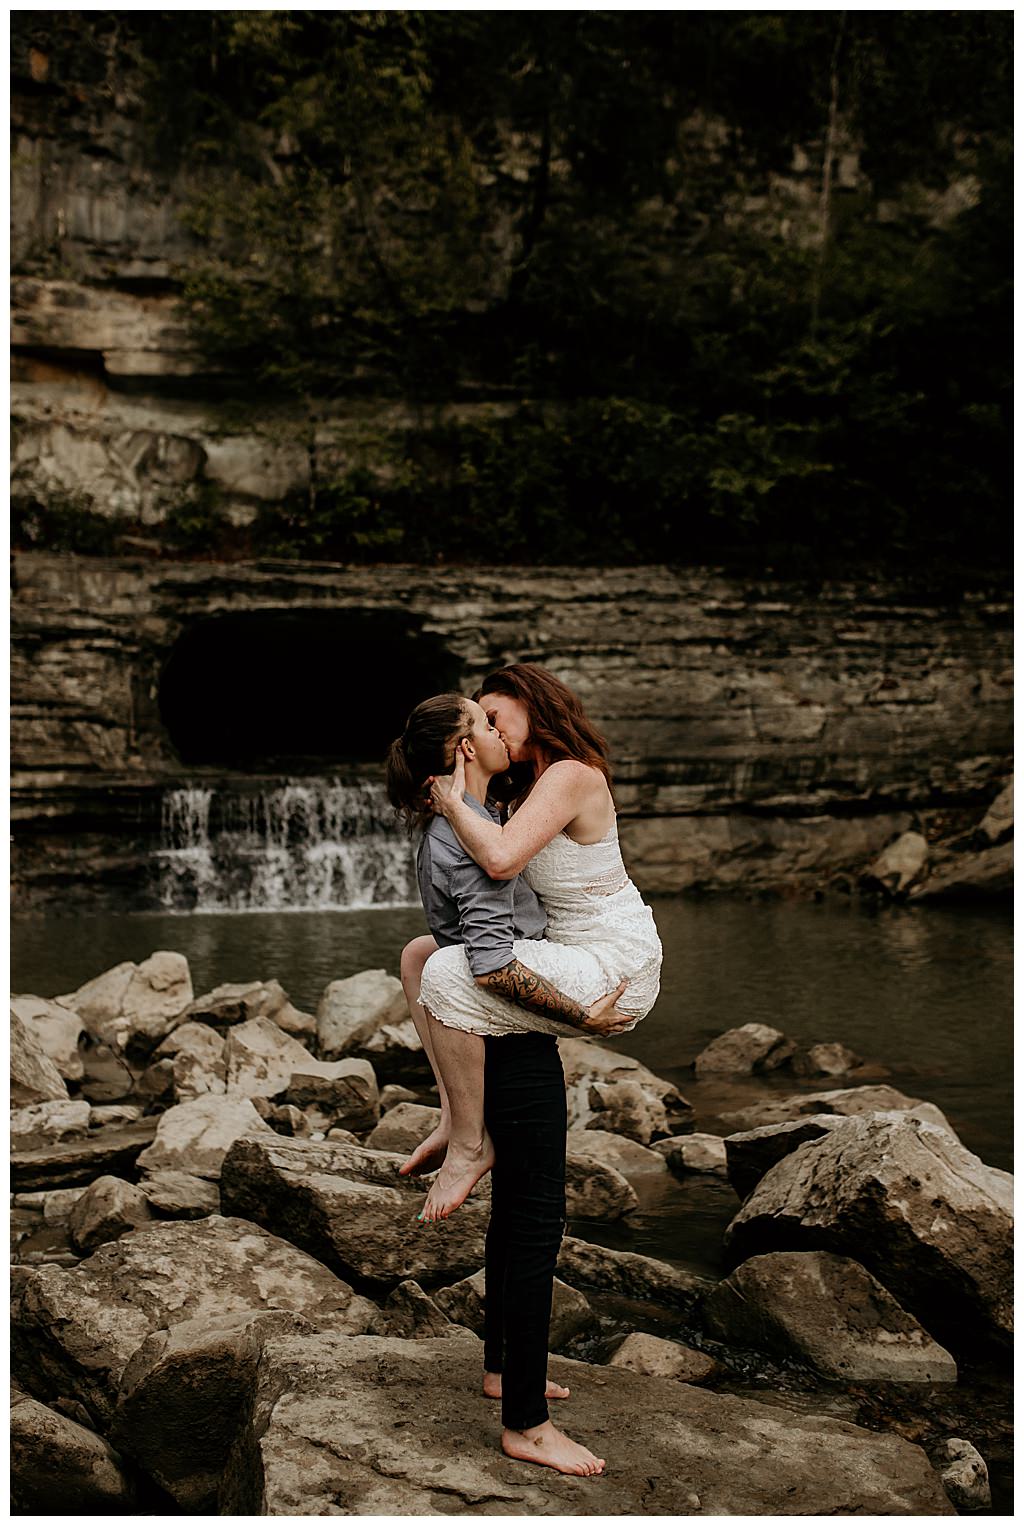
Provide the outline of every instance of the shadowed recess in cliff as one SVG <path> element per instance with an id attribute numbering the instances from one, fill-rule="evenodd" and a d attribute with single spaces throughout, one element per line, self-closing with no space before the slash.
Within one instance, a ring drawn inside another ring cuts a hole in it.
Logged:
<path id="1" fill-rule="evenodd" d="M 183 630 L 161 670 L 159 713 L 182 763 L 263 770 L 284 767 L 322 771 L 325 762 L 381 762 L 391 739 L 400 732 L 408 713 L 422 698 L 460 684 L 461 666 L 436 635 L 422 632 L 420 621 L 400 611 L 358 610 L 290 610 L 235 613 L 201 620 Z"/>

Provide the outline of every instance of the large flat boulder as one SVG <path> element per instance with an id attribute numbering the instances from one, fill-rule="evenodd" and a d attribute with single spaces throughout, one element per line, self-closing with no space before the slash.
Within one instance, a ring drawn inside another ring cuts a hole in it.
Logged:
<path id="1" fill-rule="evenodd" d="M 614 1250 L 566 1235 L 562 1240 L 557 1263 L 558 1274 L 568 1284 L 582 1290 L 604 1290 L 629 1298 L 692 1310 L 709 1284 L 707 1280 L 656 1259 L 632 1252 Z"/>
<path id="2" fill-rule="evenodd" d="M 649 1148 L 632 1139 L 603 1129 L 574 1127 L 568 1131 L 566 1145 L 568 1154 L 578 1158 L 584 1157 L 611 1167 L 628 1179 L 641 1175 L 664 1175 L 667 1169 L 665 1155 L 660 1150 Z"/>
<path id="3" fill-rule="evenodd" d="M 136 1504 L 135 1491 L 117 1452 L 92 1430 L 17 1390 L 11 1394 L 10 1483 L 12 1513 L 19 1515 L 122 1515 L 130 1512 Z"/>
<path id="4" fill-rule="evenodd" d="M 811 1114 L 806 1116 L 731 1134 L 724 1141 L 727 1174 L 730 1183 L 741 1198 L 745 1198 L 772 1167 L 807 1141 L 817 1139 L 842 1124 L 842 1114 Z"/>
<path id="5" fill-rule="evenodd" d="M 226 1066 L 226 1091 L 229 1096 L 255 1096 L 276 1097 L 287 1089 L 292 1073 L 306 1066 L 315 1066 L 316 1060 L 306 1047 L 267 1018 L 259 1017 L 228 1028 L 224 1054 Z"/>
<path id="6" fill-rule="evenodd" d="M 44 1402 L 55 1394 L 78 1399 L 103 1430 L 111 1417 L 125 1366 L 148 1335 L 184 1322 L 274 1310 L 291 1310 L 313 1317 L 344 1315 L 351 1306 L 360 1317 L 367 1307 L 351 1288 L 317 1260 L 249 1221 L 216 1215 L 190 1222 L 164 1222 L 138 1229 L 102 1247 L 73 1270 L 41 1266 L 20 1284 L 12 1317 L 12 1366 L 23 1387 Z"/>
<path id="7" fill-rule="evenodd" d="M 908 1096 L 894 1087 L 882 1084 L 831 1089 L 812 1093 L 799 1093 L 781 1098 L 768 1098 L 740 1110 L 723 1114 L 720 1121 L 732 1132 L 746 1131 L 777 1124 L 813 1114 L 832 1114 L 838 1116 L 854 1116 L 876 1112 L 904 1112 L 944 1128 L 955 1137 L 955 1133 L 945 1116 L 934 1104 Z"/>
<path id="8" fill-rule="evenodd" d="M 887 1118 L 851 1116 L 829 1134 L 803 1144 L 771 1168 L 754 1189 L 726 1230 L 725 1245 L 733 1265 L 752 1255 L 779 1250 L 827 1250 L 859 1260 L 942 1343 L 957 1354 L 978 1340 L 1006 1345 L 1012 1330 L 1012 1176 L 987 1166 L 946 1131 L 907 1115 Z"/>
<path id="9" fill-rule="evenodd" d="M 142 1154 L 153 1143 L 159 1121 L 155 1116 L 122 1127 L 104 1128 L 92 1136 L 59 1141 L 44 1147 L 13 1151 L 10 1164 L 11 1184 L 15 1190 L 49 1190 L 87 1184 L 104 1172 L 127 1177 Z"/>
<path id="10" fill-rule="evenodd" d="M 76 1013 L 92 1036 L 116 1051 L 147 1056 L 159 1041 L 181 1020 L 194 996 L 187 960 L 179 953 L 160 949 L 139 964 L 125 961 L 82 985 L 75 991 L 59 995 L 56 1000 Z"/>
<path id="11" fill-rule="evenodd" d="M 82 1139 L 88 1135 L 90 1120 L 90 1104 L 83 1099 L 63 1098 L 36 1103 L 11 1111 L 9 1141 L 12 1150 L 21 1151 L 36 1149 L 71 1139 Z"/>
<path id="12" fill-rule="evenodd" d="M 248 1097 L 207 1094 L 169 1108 L 159 1116 L 155 1139 L 138 1157 L 138 1167 L 148 1172 L 171 1169 L 214 1180 L 219 1178 L 224 1157 L 236 1139 L 247 1133 L 273 1133 L 273 1129 L 259 1116 Z"/>
<path id="13" fill-rule="evenodd" d="M 316 1013 L 316 1028 L 319 1051 L 327 1059 L 341 1058 L 363 1047 L 382 1026 L 399 1025 L 409 1019 L 408 1006 L 400 980 L 381 969 L 373 969 L 330 982 L 322 994 Z"/>
<path id="14" fill-rule="evenodd" d="M 550 1374 L 572 1388 L 571 1434 L 608 1459 L 601 1478 L 577 1478 L 509 1459 L 499 1450 L 500 1420 L 482 1414 L 467 1425 L 467 1397 L 480 1385 L 481 1347 L 475 1337 L 410 1340 L 377 1336 L 340 1337 L 277 1334 L 264 1341 L 258 1361 L 254 1396 L 229 1461 L 219 1499 L 221 1515 L 485 1515 L 546 1516 L 952 1514 L 954 1510 L 922 1449 L 896 1436 L 618 1369 L 553 1358 Z"/>
<path id="15" fill-rule="evenodd" d="M 829 1377 L 855 1382 L 956 1383 L 956 1362 L 859 1262 L 827 1252 L 773 1252 L 749 1258 L 710 1291 L 701 1304 L 700 1316 L 708 1332 L 727 1343 L 754 1348 L 785 1357 L 796 1356 Z"/>
<path id="16" fill-rule="evenodd" d="M 10 1005 L 33 1034 L 44 1053 L 51 1058 L 65 1081 L 80 1081 L 84 1072 L 82 1059 L 78 1046 L 85 1029 L 78 1014 L 58 1002 L 32 995 L 12 995 Z"/>
<path id="17" fill-rule="evenodd" d="M 404 1155 L 365 1149 L 337 1140 L 290 1139 L 271 1133 L 238 1139 L 224 1160 L 220 1183 L 223 1210 L 245 1216 L 299 1245 L 356 1284 L 383 1292 L 410 1278 L 425 1286 L 441 1281 L 449 1282 L 476 1270 L 482 1262 L 489 1207 L 471 1198 L 447 1219 L 430 1225 L 417 1222 L 427 1184 L 397 1175 Z"/>
<path id="18" fill-rule="evenodd" d="M 698 1054 L 694 1062 L 695 1073 L 699 1079 L 712 1075 L 748 1075 L 770 1071 L 782 1067 L 796 1052 L 796 1043 L 781 1032 L 766 1024 L 750 1022 L 721 1033 Z"/>

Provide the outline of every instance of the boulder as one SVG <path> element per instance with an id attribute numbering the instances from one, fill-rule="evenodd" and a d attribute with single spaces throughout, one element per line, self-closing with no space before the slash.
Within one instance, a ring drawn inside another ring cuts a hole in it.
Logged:
<path id="1" fill-rule="evenodd" d="M 313 1015 L 300 1012 L 293 1005 L 277 979 L 264 982 L 224 983 L 192 1001 L 187 1009 L 186 1017 L 221 1030 L 257 1018 L 265 1018 L 290 1035 L 304 1039 L 316 1037 L 316 1021 Z"/>
<path id="2" fill-rule="evenodd" d="M 67 1086 L 55 1063 L 43 1049 L 34 1031 L 12 1006 L 10 1024 L 10 1106 L 18 1108 L 48 1101 L 69 1099 Z"/>
<path id="3" fill-rule="evenodd" d="M 578 1335 L 595 1323 L 595 1316 L 585 1296 L 577 1290 L 556 1277 L 553 1282 L 552 1307 L 548 1341 L 549 1349 L 557 1351 Z M 437 1289 L 433 1295 L 435 1303 L 454 1323 L 469 1328 L 478 1336 L 483 1336 L 485 1315 L 485 1273 L 482 1268 L 472 1276 L 452 1285 Z"/>
<path id="4" fill-rule="evenodd" d="M 315 1109 L 308 1110 L 315 1116 L 311 1117 L 292 1103 L 270 1104 L 263 1098 L 253 1099 L 258 1112 L 274 1131 L 284 1136 L 299 1138 L 315 1136 L 314 1122 L 318 1121 Z M 320 1138 L 324 1134 L 321 1129 Z"/>
<path id="5" fill-rule="evenodd" d="M 70 1240 L 75 1250 L 84 1255 L 106 1242 L 111 1241 L 151 1220 L 153 1216 L 147 1197 L 138 1186 L 113 1176 L 106 1175 L 100 1177 L 85 1190 L 72 1207 L 68 1220 Z"/>
<path id="6" fill-rule="evenodd" d="M 254 1392 L 226 1468 L 218 1502 L 220 1515 L 491 1515 L 520 1517 L 690 1515 L 950 1515 L 954 1510 L 924 1452 L 899 1436 L 628 1371 L 553 1358 L 551 1376 L 572 1388 L 572 1434 L 608 1459 L 607 1473 L 598 1480 L 582 1480 L 507 1459 L 498 1446 L 499 1422 L 466 1425 L 466 1396 L 479 1388 L 481 1351 L 474 1336 L 420 1340 L 330 1335 L 275 1335 L 262 1343 Z"/>
<path id="7" fill-rule="evenodd" d="M 135 1493 L 118 1453 L 94 1431 L 46 1406 L 17 1389 L 11 1394 L 10 1499 L 12 1513 L 19 1515 L 117 1515 L 129 1513 L 136 1507 Z"/>
<path id="8" fill-rule="evenodd" d="M 880 1112 L 906 1112 L 920 1119 L 944 1128 L 956 1138 L 954 1131 L 942 1112 L 933 1104 L 910 1097 L 887 1085 L 864 1085 L 812 1093 L 799 1093 L 779 1099 L 768 1099 L 738 1111 L 721 1114 L 721 1121 L 731 1132 L 748 1131 L 813 1114 L 832 1114 L 840 1116 L 850 1116 Z"/>
<path id="9" fill-rule="evenodd" d="M 225 1044 L 226 1092 L 229 1097 L 248 1097 L 259 1095 L 273 1098 L 285 1093 L 293 1072 L 316 1065 L 314 1058 L 304 1046 L 266 1018 L 254 1018 L 229 1028 Z"/>
<path id="10" fill-rule="evenodd" d="M 137 1078 L 134 1088 L 135 1094 L 146 1103 L 158 1102 L 169 1106 L 175 1099 L 175 1069 L 176 1059 L 169 1056 L 164 1056 L 147 1067 Z"/>
<path id="11" fill-rule="evenodd" d="M 936 1449 L 933 1459 L 940 1472 L 941 1479 L 948 1497 L 958 1512 L 990 1511 L 992 1502 L 987 1465 L 978 1450 L 965 1438 L 946 1438 Z"/>
<path id="12" fill-rule="evenodd" d="M 488 1208 L 471 1198 L 450 1218 L 431 1225 L 416 1222 L 426 1188 L 423 1181 L 397 1175 L 405 1157 L 329 1140 L 285 1139 L 270 1132 L 238 1140 L 226 1156 L 220 1180 L 223 1210 L 242 1215 L 293 1241 L 345 1277 L 382 1292 L 411 1277 L 425 1286 L 474 1271 L 483 1261 Z"/>
<path id="13" fill-rule="evenodd" d="M 668 1134 L 667 1117 L 663 1104 L 636 1081 L 594 1082 L 590 1087 L 588 1099 L 592 1117 L 586 1126 L 599 1128 L 603 1131 L 617 1133 L 644 1146 L 656 1135 Z"/>
<path id="14" fill-rule="evenodd" d="M 358 1133 L 373 1128 L 379 1117 L 379 1096 L 376 1077 L 372 1066 L 365 1059 L 347 1058 L 335 1061 L 309 1059 L 295 1064 L 284 1094 L 287 1102 L 304 1110 L 313 1128 L 326 1131 L 330 1127 L 343 1127 Z"/>
<path id="15" fill-rule="evenodd" d="M 173 1062 L 173 1095 L 178 1102 L 188 1101 L 205 1094 L 222 1095 L 226 1092 L 227 1061 L 225 1039 L 206 1023 L 186 1019 L 156 1047 L 153 1058 L 156 1063 L 169 1056 Z"/>
<path id="16" fill-rule="evenodd" d="M 387 1111 L 368 1136 L 365 1142 L 368 1148 L 408 1154 L 436 1128 L 441 1118 L 441 1108 L 426 1107 L 414 1102 L 403 1101 L 395 1104 Z"/>
<path id="17" fill-rule="evenodd" d="M 16 1151 L 28 1151 L 67 1139 L 84 1138 L 88 1133 L 91 1106 L 84 1100 L 74 1100 L 66 1098 L 39 1102 L 12 1111 L 10 1117 L 10 1148 Z"/>
<path id="18" fill-rule="evenodd" d="M 704 1353 L 676 1342 L 643 1332 L 634 1332 L 627 1335 L 609 1358 L 607 1365 L 628 1370 L 649 1377 L 669 1379 L 690 1383 L 702 1382 L 717 1371 L 718 1365 L 715 1360 Z"/>
<path id="19" fill-rule="evenodd" d="M 628 1179 L 640 1175 L 665 1173 L 666 1167 L 662 1146 L 674 1147 L 675 1139 L 671 1137 L 647 1147 L 629 1138 L 597 1128 L 577 1128 L 569 1129 L 567 1136 L 567 1153 L 577 1158 L 584 1157 L 612 1168 Z"/>
<path id="20" fill-rule="evenodd" d="M 80 1186 L 66 1189 L 56 1189 L 40 1194 L 44 1200 L 42 1204 L 44 1223 L 61 1224 L 67 1223 L 74 1205 L 89 1188 Z"/>
<path id="21" fill-rule="evenodd" d="M 1013 830 L 1013 778 L 1002 790 L 989 808 L 978 828 L 980 835 L 991 845 L 1000 844 Z"/>
<path id="22" fill-rule="evenodd" d="M 624 1175 L 613 1167 L 587 1156 L 566 1154 L 566 1214 L 569 1219 L 614 1220 L 635 1210 L 639 1204 L 637 1194 Z"/>
<path id="23" fill-rule="evenodd" d="M 59 1073 L 65 1081 L 80 1081 L 84 1073 L 82 1059 L 79 1049 L 79 1040 L 85 1030 L 82 1021 L 76 1012 L 54 1001 L 32 995 L 15 995 L 11 997 L 11 1011 L 15 1012 L 33 1034 L 40 1048 L 54 1063 Z"/>
<path id="24" fill-rule="evenodd" d="M 888 845 L 865 872 L 861 880 L 866 888 L 879 889 L 894 897 L 902 897 L 925 872 L 929 856 L 929 846 L 927 841 L 919 832 L 906 831 Z"/>
<path id="25" fill-rule="evenodd" d="M 983 899 L 1010 894 L 1013 881 L 1013 841 L 1008 841 L 975 853 L 967 852 L 952 854 L 936 865 L 932 872 L 909 892 L 909 899 Z"/>
<path id="26" fill-rule="evenodd" d="M 172 1107 L 159 1117 L 155 1139 L 138 1157 L 138 1167 L 148 1172 L 164 1169 L 173 1169 L 215 1180 L 219 1178 L 224 1157 L 235 1140 L 244 1134 L 263 1133 L 272 1136 L 273 1132 L 257 1113 L 247 1097 L 206 1095 Z"/>
<path id="27" fill-rule="evenodd" d="M 380 968 L 361 972 L 348 978 L 332 981 L 322 993 L 315 1017 L 319 1051 L 325 1058 L 339 1058 L 363 1046 L 382 1025 L 399 1025 L 409 1019 L 409 1012 L 401 982 Z"/>
<path id="28" fill-rule="evenodd" d="M 649 1301 L 689 1311 L 696 1307 L 702 1291 L 709 1285 L 706 1280 L 669 1264 L 637 1253 L 614 1250 L 566 1235 L 562 1240 L 557 1265 L 558 1274 L 568 1284 L 582 1290 L 600 1290 L 643 1301 Z"/>
<path id="29" fill-rule="evenodd" d="M 47 1190 L 75 1185 L 86 1185 L 104 1172 L 128 1177 L 141 1153 L 154 1141 L 159 1119 L 152 1117 L 130 1125 L 106 1128 L 84 1138 L 57 1142 L 41 1148 L 11 1152 L 11 1184 L 17 1190 Z"/>
<path id="30" fill-rule="evenodd" d="M 665 1158 L 669 1167 L 678 1175 L 690 1173 L 711 1173 L 725 1175 L 727 1168 L 726 1141 L 719 1136 L 703 1133 L 695 1133 L 673 1140 L 671 1149 L 666 1152 Z"/>
<path id="31" fill-rule="evenodd" d="M 352 1297 L 343 1310 L 310 1316 L 294 1311 L 273 1310 L 212 1311 L 153 1332 L 144 1340 L 127 1363 L 121 1376 L 117 1405 L 110 1427 L 111 1439 L 143 1467 L 176 1502 L 184 1513 L 193 1515 L 215 1512 L 220 1479 L 230 1448 L 249 1403 L 262 1343 L 270 1333 L 329 1331 L 346 1336 L 371 1329 L 380 1318 L 377 1309 L 362 1298 Z"/>
<path id="32" fill-rule="evenodd" d="M 459 1331 L 459 1326 L 454 1325 L 435 1300 L 428 1295 L 414 1280 L 408 1279 L 392 1290 L 384 1302 L 382 1328 L 378 1333 L 399 1336 L 405 1339 L 426 1339 L 446 1336 Z"/>
<path id="33" fill-rule="evenodd" d="M 313 1318 L 346 1313 L 355 1298 L 352 1289 L 312 1257 L 249 1221 L 212 1215 L 196 1222 L 155 1222 L 104 1245 L 71 1271 L 43 1266 L 21 1281 L 12 1317 L 12 1360 L 15 1376 L 29 1392 L 45 1402 L 57 1393 L 78 1400 L 103 1430 L 112 1416 L 124 1368 L 148 1335 L 186 1321 L 271 1310 L 294 1310 Z M 367 1312 L 363 1299 L 355 1305 L 361 1319 Z"/>
<path id="34" fill-rule="evenodd" d="M 780 1031 L 761 1023 L 750 1022 L 720 1034 L 697 1056 L 693 1066 L 698 1079 L 711 1075 L 749 1075 L 778 1069 L 788 1061 L 795 1052 L 797 1045 Z"/>
<path id="35" fill-rule="evenodd" d="M 860 1068 L 864 1062 L 852 1049 L 842 1043 L 832 1042 L 812 1045 L 805 1051 L 798 1052 L 791 1061 L 791 1068 L 794 1073 L 803 1076 L 829 1075 L 840 1076 Z"/>
<path id="36" fill-rule="evenodd" d="M 403 1076 L 415 1078 L 433 1074 L 413 1021 L 408 1018 L 402 1022 L 382 1024 L 355 1048 L 353 1056 L 368 1061 L 382 1074 Z"/>
<path id="37" fill-rule="evenodd" d="M 165 1035 L 184 1018 L 184 1012 L 194 997 L 187 960 L 179 952 L 157 951 L 139 964 L 125 961 L 91 980 L 73 992 L 60 995 L 55 1000 L 77 1013 L 91 1035 L 117 1052 L 146 1056 Z"/>
<path id="38" fill-rule="evenodd" d="M 127 1099 L 134 1093 L 142 1095 L 136 1075 L 124 1056 L 107 1045 L 87 1036 L 79 1050 L 83 1068 L 83 1076 L 78 1086 L 79 1094 L 92 1103 L 110 1103 Z"/>
<path id="39" fill-rule="evenodd" d="M 829 1134 L 803 1144 L 776 1164 L 759 1182 L 725 1232 L 725 1244 L 732 1264 L 759 1253 L 782 1250 L 828 1250 L 858 1259 L 926 1329 L 955 1353 L 962 1352 L 975 1340 L 1000 1346 L 1009 1342 L 1012 1325 L 1012 1177 L 981 1162 L 946 1131 L 905 1114 L 897 1118 L 849 1117 Z"/>
<path id="40" fill-rule="evenodd" d="M 836 1114 L 811 1114 L 806 1117 L 768 1125 L 729 1135 L 725 1138 L 726 1166 L 729 1182 L 741 1198 L 746 1198 L 763 1176 L 780 1160 L 807 1141 L 820 1138 L 842 1124 L 843 1116 Z"/>
<path id="41" fill-rule="evenodd" d="M 957 1369 L 954 1360 L 859 1262 L 827 1252 L 773 1252 L 751 1257 L 708 1293 L 701 1305 L 701 1317 L 708 1332 L 720 1340 L 785 1357 L 795 1356 L 826 1376 L 852 1382 L 956 1383 Z"/>
<path id="42" fill-rule="evenodd" d="M 180 1219 L 196 1219 L 220 1212 L 220 1192 L 217 1184 L 186 1172 L 170 1169 L 161 1169 L 142 1176 L 138 1185 L 155 1214 L 160 1217 Z"/>
<path id="43" fill-rule="evenodd" d="M 142 1119 L 143 1111 L 140 1105 L 120 1103 L 90 1107 L 89 1125 L 90 1129 L 97 1129 L 136 1123 Z"/>
<path id="44" fill-rule="evenodd" d="M 693 1109 L 672 1084 L 660 1078 L 632 1057 L 603 1046 L 593 1039 L 558 1039 L 558 1044 L 566 1080 L 569 1129 L 586 1128 L 592 1123 L 601 1130 L 608 1127 L 607 1118 L 596 1115 L 591 1102 L 591 1089 L 596 1083 L 607 1086 L 617 1082 L 629 1081 L 637 1085 L 650 1097 L 653 1111 L 663 1110 L 666 1134 L 679 1133 L 692 1123 Z"/>
<path id="45" fill-rule="evenodd" d="M 403 1102 L 419 1104 L 420 1100 L 419 1094 L 410 1088 L 392 1083 L 381 1088 L 380 1097 L 381 1114 L 385 1114 L 399 1103 Z"/>

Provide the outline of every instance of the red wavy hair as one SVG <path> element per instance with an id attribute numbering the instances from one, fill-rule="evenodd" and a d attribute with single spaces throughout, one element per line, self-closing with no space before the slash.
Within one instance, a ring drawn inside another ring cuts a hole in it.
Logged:
<path id="1" fill-rule="evenodd" d="M 529 720 L 529 740 L 545 763 L 572 758 L 596 768 L 602 773 L 611 792 L 612 781 L 607 742 L 587 716 L 580 701 L 571 689 L 553 674 L 537 664 L 527 662 L 509 665 L 488 675 L 473 697 L 478 701 L 486 694 L 503 694 L 518 699 L 525 706 Z M 533 769 L 527 764 L 515 764 L 505 776 L 492 780 L 492 794 L 506 802 L 517 803 L 526 794 L 533 780 Z"/>

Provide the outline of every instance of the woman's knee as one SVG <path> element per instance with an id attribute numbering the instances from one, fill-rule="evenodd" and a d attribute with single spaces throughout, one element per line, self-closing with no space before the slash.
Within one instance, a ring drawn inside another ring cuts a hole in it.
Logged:
<path id="1" fill-rule="evenodd" d="M 409 942 L 402 951 L 400 966 L 400 974 L 403 985 L 410 983 L 418 984 L 424 967 L 431 954 L 437 950 L 437 944 L 431 935 L 421 935 Z"/>

